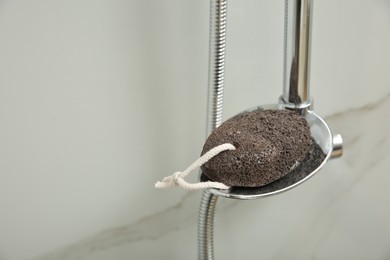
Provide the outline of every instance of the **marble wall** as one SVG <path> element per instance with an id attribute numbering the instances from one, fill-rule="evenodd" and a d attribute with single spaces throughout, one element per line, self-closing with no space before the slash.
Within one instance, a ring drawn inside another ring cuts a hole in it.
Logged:
<path id="1" fill-rule="evenodd" d="M 163 177 L 184 168 L 198 157 L 205 138 L 208 47 L 208 2 L 188 0 L 136 0 L 126 1 L 88 0 L 50 1 L 2 0 L 0 7 L 0 260 L 196 259 L 197 241 L 197 213 L 201 193 L 178 190 L 154 190 L 153 183 Z M 298 188 L 277 196 L 246 202 L 220 199 L 216 212 L 215 259 L 390 259 L 390 209 L 389 198 L 390 124 L 388 112 L 390 108 L 390 0 L 315 0 L 314 11 L 311 87 L 317 113 L 325 117 L 333 129 L 343 134 L 345 145 L 344 158 L 330 162 L 320 173 Z M 282 73 L 283 1 L 248 1 L 229 1 L 228 37 L 224 117 L 228 118 L 241 111 L 259 104 L 275 103 L 282 91 Z"/>

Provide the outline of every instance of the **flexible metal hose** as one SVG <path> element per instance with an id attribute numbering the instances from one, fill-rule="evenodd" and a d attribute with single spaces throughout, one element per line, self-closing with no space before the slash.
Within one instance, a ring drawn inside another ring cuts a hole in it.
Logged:
<path id="1" fill-rule="evenodd" d="M 209 71 L 208 94 L 207 130 L 206 132 L 207 136 L 217 127 L 221 124 L 222 120 L 223 106 L 223 97 L 224 79 L 225 61 L 226 39 L 226 22 L 227 0 L 210 0 L 210 32 L 209 55 Z M 218 197 L 207 190 L 203 192 L 200 206 L 198 222 L 198 260 L 213 260 L 214 258 L 213 238 L 214 228 L 214 217 L 215 209 Z"/>
<path id="2" fill-rule="evenodd" d="M 206 132 L 207 136 L 217 127 L 221 124 L 222 120 L 223 106 L 223 95 L 224 85 L 225 63 L 226 39 L 226 28 L 227 0 L 210 0 L 210 23 L 209 56 L 208 102 L 207 121 L 207 130 Z"/>
<path id="3" fill-rule="evenodd" d="M 203 192 L 200 207 L 199 213 L 198 230 L 198 260 L 213 260 L 214 258 L 213 236 L 214 230 L 214 217 L 215 209 L 218 197 L 212 194 L 207 190 Z"/>

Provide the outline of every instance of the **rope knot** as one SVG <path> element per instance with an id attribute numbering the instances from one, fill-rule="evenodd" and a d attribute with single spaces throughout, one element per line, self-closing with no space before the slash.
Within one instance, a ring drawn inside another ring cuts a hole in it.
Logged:
<path id="1" fill-rule="evenodd" d="M 162 181 L 156 182 L 155 187 L 158 188 L 169 188 L 179 186 L 185 189 L 193 190 L 197 190 L 207 188 L 228 189 L 231 188 L 222 183 L 218 182 L 211 182 L 211 181 L 196 183 L 192 184 L 185 181 L 184 178 L 190 173 L 201 166 L 220 153 L 229 150 L 233 150 L 237 149 L 230 143 L 226 143 L 213 148 L 202 156 L 192 164 L 183 172 L 176 172 L 170 176 L 164 177 Z"/>
<path id="2" fill-rule="evenodd" d="M 179 178 L 183 178 L 181 176 L 182 172 L 175 172 L 172 176 L 172 178 L 175 184 L 178 185 L 179 185 Z"/>

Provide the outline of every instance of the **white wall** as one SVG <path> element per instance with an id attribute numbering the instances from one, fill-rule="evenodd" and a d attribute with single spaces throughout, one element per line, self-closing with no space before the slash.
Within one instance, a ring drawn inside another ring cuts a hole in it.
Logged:
<path id="1" fill-rule="evenodd" d="M 0 260 L 42 259 L 196 259 L 196 222 L 200 193 L 189 193 L 179 190 L 160 191 L 153 188 L 154 182 L 186 166 L 198 157 L 204 141 L 207 85 L 209 3 L 205 1 L 182 0 L 80 1 L 12 1 L 2 0 L 0 4 Z M 315 0 L 311 80 L 316 112 L 326 117 L 333 127 L 345 136 L 345 157 L 331 162 L 318 176 L 296 189 L 282 195 L 257 201 L 243 202 L 220 200 L 217 210 L 216 243 L 216 259 L 365 259 L 389 259 L 390 218 L 388 181 L 390 121 L 387 112 L 390 107 L 390 0 Z M 228 39 L 225 104 L 225 118 L 259 104 L 275 103 L 282 90 L 283 1 L 248 1 L 229 1 Z"/>

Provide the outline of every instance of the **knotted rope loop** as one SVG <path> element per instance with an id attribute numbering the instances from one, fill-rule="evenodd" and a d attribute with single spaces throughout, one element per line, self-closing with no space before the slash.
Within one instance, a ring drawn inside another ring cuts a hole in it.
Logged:
<path id="1" fill-rule="evenodd" d="M 176 172 L 172 175 L 166 177 L 161 181 L 156 182 L 155 187 L 158 188 L 169 188 L 179 186 L 185 189 L 192 190 L 196 190 L 208 188 L 229 189 L 230 187 L 222 183 L 218 182 L 211 182 L 211 181 L 195 183 L 189 183 L 184 180 L 186 176 L 207 162 L 220 153 L 225 151 L 237 149 L 233 145 L 229 143 L 225 143 L 220 145 L 213 148 L 207 152 L 193 163 L 186 169 L 182 172 Z"/>

